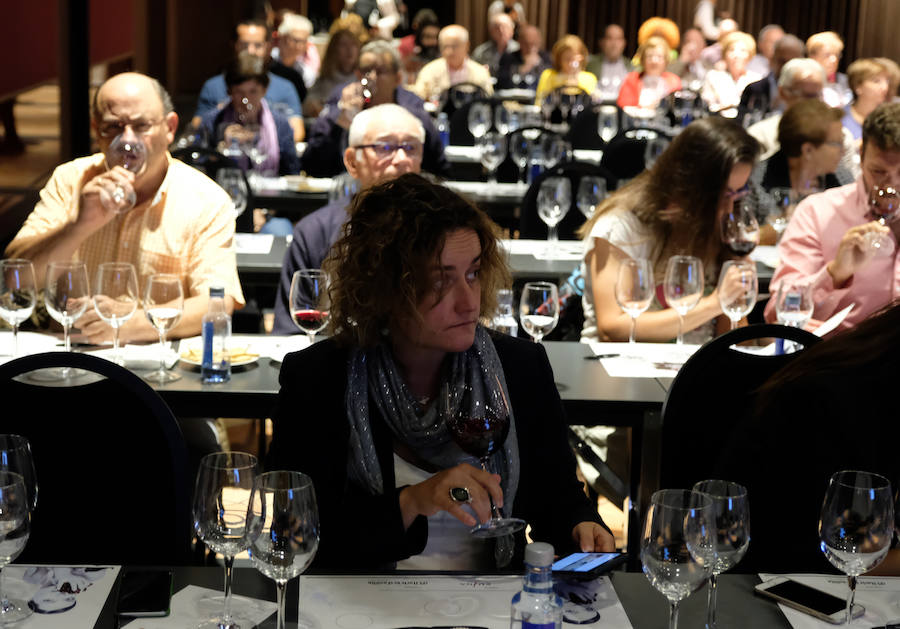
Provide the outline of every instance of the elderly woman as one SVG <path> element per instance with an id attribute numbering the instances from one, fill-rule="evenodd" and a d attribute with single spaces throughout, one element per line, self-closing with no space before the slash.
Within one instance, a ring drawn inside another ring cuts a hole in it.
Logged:
<path id="1" fill-rule="evenodd" d="M 721 41 L 725 70 L 711 70 L 707 72 L 701 92 L 701 96 L 711 112 L 720 114 L 725 117 L 733 118 L 737 116 L 742 93 L 746 86 L 761 79 L 760 75 L 746 68 L 756 51 L 756 46 L 753 37 L 747 33 L 736 31 L 724 37 Z"/>
<path id="2" fill-rule="evenodd" d="M 827 80 L 823 90 L 823 98 L 827 104 L 836 107 L 843 107 L 852 100 L 853 94 L 849 86 L 847 75 L 837 71 L 844 47 L 844 43 L 838 34 L 832 31 L 826 31 L 811 35 L 807 40 L 806 44 L 808 57 L 819 63 L 825 71 Z"/>
<path id="3" fill-rule="evenodd" d="M 496 291 L 510 279 L 492 221 L 460 196 L 415 174 L 406 174 L 358 196 L 349 210 L 350 220 L 325 265 L 332 281 L 329 290 L 333 337 L 286 357 L 280 375 L 281 386 L 269 467 L 303 470 L 314 479 L 323 533 L 315 564 L 342 569 L 371 569 L 396 564 L 398 568 L 477 570 L 506 563 L 503 548 L 512 549 L 508 543 L 493 545 L 471 535 L 468 528 L 490 519 L 490 501 L 531 525 L 532 538 L 552 542 L 561 555 L 575 546 L 585 550 L 612 550 L 613 539 L 586 498 L 574 474 L 574 458 L 567 444 L 563 411 L 543 347 L 489 331 L 479 324 L 493 315 Z M 451 419 L 484 412 L 485 407 L 510 417 L 509 435 L 493 455 L 489 474 L 455 444 L 447 427 Z M 468 404 L 457 394 L 465 389 L 474 392 Z"/>
<path id="4" fill-rule="evenodd" d="M 617 103 L 619 107 L 639 107 L 649 109 L 655 109 L 659 102 L 670 93 L 681 89 L 681 79 L 676 75 L 666 70 L 669 57 L 669 45 L 663 37 L 651 36 L 638 48 L 638 55 L 640 59 L 641 70 L 628 73 L 625 78 L 619 92 Z"/>
<path id="5" fill-rule="evenodd" d="M 842 120 L 843 126 L 849 130 L 855 140 L 861 140 L 863 121 L 877 106 L 885 102 L 889 102 L 897 93 L 898 83 L 900 83 L 900 69 L 895 61 L 887 58 L 866 58 L 854 61 L 847 69 L 847 74 L 849 86 L 853 93 L 853 101 L 844 108 L 845 114 Z"/>
<path id="6" fill-rule="evenodd" d="M 585 70 L 588 53 L 587 47 L 579 37 L 570 34 L 564 36 L 554 44 L 551 53 L 553 66 L 541 73 L 536 90 L 535 104 L 540 105 L 547 96 L 557 88 L 567 86 L 576 86 L 588 94 L 593 92 L 597 84 L 597 76 Z"/>

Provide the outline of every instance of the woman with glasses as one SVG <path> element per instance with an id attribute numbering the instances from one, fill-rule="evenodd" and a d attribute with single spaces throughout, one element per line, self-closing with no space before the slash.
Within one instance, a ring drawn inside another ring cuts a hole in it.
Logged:
<path id="1" fill-rule="evenodd" d="M 585 319 L 581 341 L 626 341 L 629 337 L 631 318 L 618 306 L 614 291 L 620 263 L 627 258 L 650 260 L 658 286 L 662 284 L 668 259 L 673 255 L 697 256 L 703 263 L 706 281 L 705 296 L 683 317 L 686 342 L 701 342 L 728 328 L 728 319 L 723 316 L 716 289 L 719 266 L 732 256 L 722 243 L 720 235 L 720 219 L 746 191 L 747 182 L 758 155 L 760 145 L 739 124 L 722 118 L 710 117 L 692 123 L 679 134 L 656 161 L 651 170 L 643 172 L 605 200 L 579 232 L 585 240 L 585 255 L 582 265 L 585 286 L 583 304 Z M 637 321 L 635 336 L 638 341 L 663 342 L 675 339 L 679 329 L 679 314 L 665 304 L 658 289 L 653 304 Z"/>

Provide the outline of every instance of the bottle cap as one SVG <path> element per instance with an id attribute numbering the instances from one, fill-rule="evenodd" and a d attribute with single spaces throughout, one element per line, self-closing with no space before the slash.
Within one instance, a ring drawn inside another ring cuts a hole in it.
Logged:
<path id="1" fill-rule="evenodd" d="M 542 567 L 551 565 L 553 561 L 554 553 L 553 545 L 542 542 L 534 542 L 526 546 L 524 554 L 524 562 L 529 565 Z"/>
<path id="2" fill-rule="evenodd" d="M 212 298 L 224 298 L 224 286 L 219 283 L 212 283 L 209 287 L 209 296 Z"/>

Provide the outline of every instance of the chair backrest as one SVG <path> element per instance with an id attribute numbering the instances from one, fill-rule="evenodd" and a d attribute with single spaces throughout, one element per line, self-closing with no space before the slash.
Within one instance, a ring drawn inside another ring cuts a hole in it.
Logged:
<path id="1" fill-rule="evenodd" d="M 469 111 L 474 104 L 479 103 L 484 103 L 490 106 L 491 110 L 491 125 L 488 129 L 489 131 L 493 129 L 494 112 L 498 102 L 490 98 L 477 97 L 467 101 L 457 108 L 449 115 L 450 135 L 450 144 L 454 146 L 472 146 L 476 143 L 474 137 L 468 127 L 468 119 Z"/>
<path id="2" fill-rule="evenodd" d="M 239 166 L 234 160 L 214 149 L 201 146 L 190 146 L 172 151 L 172 156 L 202 172 L 215 181 L 217 174 L 221 168 L 238 168 Z M 253 233 L 253 208 L 255 207 L 253 191 L 242 168 L 242 172 L 248 193 L 248 200 L 246 209 L 236 220 L 236 231 Z"/>
<path id="3" fill-rule="evenodd" d="M 549 177 L 566 177 L 570 179 L 572 196 L 570 209 L 558 225 L 558 234 L 560 239 L 577 240 L 576 230 L 588 219 L 576 207 L 576 199 L 579 182 L 583 176 L 599 176 L 606 180 L 608 192 L 612 192 L 618 183 L 616 177 L 604 167 L 594 164 L 582 162 L 566 162 L 557 165 L 534 178 L 522 201 L 520 221 L 520 239 L 546 239 L 548 235 L 548 227 L 538 216 L 537 198 L 541 183 Z"/>
<path id="4" fill-rule="evenodd" d="M 54 352 L 21 357 L 0 366 L 0 393 L 8 408 L 0 425 L 3 432 L 21 434 L 31 441 L 40 494 L 33 518 L 31 537 L 21 557 L 22 563 L 181 564 L 190 562 L 191 519 L 190 504 L 193 482 L 187 475 L 187 451 L 182 434 L 170 409 L 150 385 L 125 368 L 93 355 Z M 67 366 L 90 373 L 65 382 L 41 383 L 30 374 L 34 370 Z"/>
<path id="5" fill-rule="evenodd" d="M 441 97 L 441 110 L 451 116 L 453 112 L 460 108 L 465 104 L 476 99 L 483 99 L 487 97 L 487 93 L 481 85 L 469 82 L 463 82 L 453 85 L 444 92 Z"/>
<path id="6" fill-rule="evenodd" d="M 819 337 L 801 329 L 775 324 L 755 324 L 730 331 L 706 343 L 692 355 L 679 371 L 668 391 L 662 413 L 662 449 L 660 465 L 660 486 L 668 488 L 689 488 L 696 482 L 710 477 L 715 470 L 718 451 L 727 443 L 734 427 L 752 410 L 757 390 L 771 375 L 798 356 L 798 352 L 775 355 L 764 355 L 732 349 L 733 345 L 756 339 L 783 338 L 808 347 L 820 341 Z"/>
<path id="7" fill-rule="evenodd" d="M 543 98 L 554 107 L 550 112 L 550 122 L 554 124 L 565 123 L 569 125 L 580 112 L 590 108 L 592 98 L 590 93 L 575 85 L 562 85 L 554 89 Z M 542 110 L 548 109 L 542 105 Z"/>
<path id="8" fill-rule="evenodd" d="M 619 179 L 632 179 L 645 170 L 645 153 L 647 145 L 649 139 L 661 136 L 671 141 L 673 136 L 666 132 L 658 129 L 640 128 L 634 128 L 620 131 L 605 147 L 600 163 Z"/>

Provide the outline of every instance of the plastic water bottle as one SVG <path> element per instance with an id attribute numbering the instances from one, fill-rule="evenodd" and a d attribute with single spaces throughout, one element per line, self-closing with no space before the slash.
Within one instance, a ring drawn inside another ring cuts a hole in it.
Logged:
<path id="1" fill-rule="evenodd" d="M 439 112 L 436 123 L 436 127 L 443 146 L 445 148 L 450 144 L 450 128 L 448 116 L 445 112 Z"/>
<path id="2" fill-rule="evenodd" d="M 492 320 L 491 324 L 491 328 L 497 331 L 514 337 L 518 337 L 518 324 L 513 312 L 512 304 L 513 296 L 512 290 L 508 289 L 500 289 L 497 294 L 498 306 L 497 313 Z"/>
<path id="3" fill-rule="evenodd" d="M 526 546 L 524 558 L 526 570 L 524 578 L 523 590 L 513 596 L 511 606 L 511 629 L 562 629 L 563 602 L 554 591 L 551 570 L 554 552 L 551 544 L 536 542 Z"/>
<path id="4" fill-rule="evenodd" d="M 230 380 L 231 372 L 231 363 L 228 349 L 231 333 L 231 318 L 225 309 L 224 294 L 224 287 L 220 285 L 211 285 L 209 291 L 209 304 L 207 312 L 202 319 L 202 331 L 203 349 L 201 367 L 202 383 L 222 383 Z"/>

